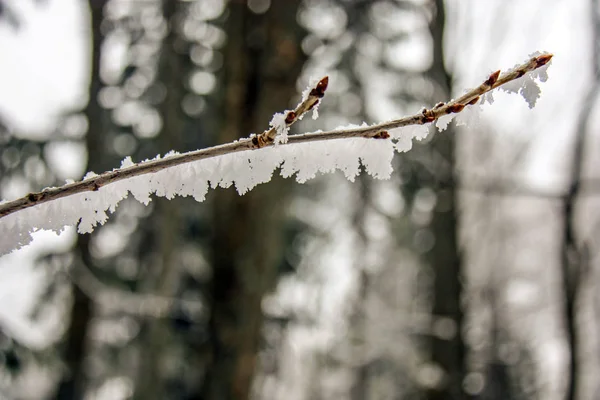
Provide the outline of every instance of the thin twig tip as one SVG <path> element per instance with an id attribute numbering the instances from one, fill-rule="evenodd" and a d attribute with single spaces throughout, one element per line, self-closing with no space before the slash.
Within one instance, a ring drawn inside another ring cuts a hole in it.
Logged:
<path id="1" fill-rule="evenodd" d="M 329 77 L 325 76 L 318 82 L 315 88 L 311 90 L 310 95 L 313 96 L 320 98 L 324 97 L 326 89 L 327 89 L 329 81 Z"/>
<path id="2" fill-rule="evenodd" d="M 496 82 L 498 79 L 500 74 L 500 70 L 497 70 L 491 74 L 485 82 L 485 84 L 489 86 L 493 86 Z"/>
<path id="3" fill-rule="evenodd" d="M 543 54 L 536 57 L 535 56 L 536 68 L 537 68 L 542 66 L 546 64 L 552 59 L 553 55 L 554 54 L 548 53 L 547 54 Z"/>

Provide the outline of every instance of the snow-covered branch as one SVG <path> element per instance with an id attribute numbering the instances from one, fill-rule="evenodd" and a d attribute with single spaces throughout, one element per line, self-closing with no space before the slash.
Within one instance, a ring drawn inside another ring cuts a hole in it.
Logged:
<path id="1" fill-rule="evenodd" d="M 164 156 L 134 164 L 128 156 L 119 168 L 99 175 L 88 173 L 83 180 L 29 194 L 22 198 L 0 204 L 0 255 L 26 244 L 30 241 L 29 233 L 39 229 L 61 230 L 66 226 L 79 223 L 79 232 L 91 232 L 98 223 L 103 224 L 107 218 L 106 211 L 114 212 L 118 203 L 130 193 L 140 202 L 148 204 L 151 194 L 171 198 L 176 195 L 191 196 L 202 202 L 209 187 L 228 187 L 235 183 L 238 193 L 243 194 L 258 184 L 268 182 L 276 168 L 280 167 L 282 175 L 286 177 L 296 174 L 297 181 L 303 182 L 321 172 L 343 171 L 348 179 L 353 180 L 359 172 L 361 161 L 369 174 L 379 178 L 389 178 L 394 151 L 407 151 L 412 145 L 413 138 L 422 139 L 427 135 L 429 124 L 436 121 L 437 127 L 443 130 L 452 117 L 459 113 L 476 110 L 481 97 L 491 103 L 491 90 L 500 87 L 506 91 L 521 93 L 532 108 L 541 91 L 534 80 L 545 81 L 547 77 L 545 70 L 553 55 L 546 53 L 535 53 L 526 63 L 518 65 L 504 73 L 494 72 L 480 85 L 452 101 L 442 103 L 413 115 L 375 125 L 351 126 L 324 132 L 316 132 L 287 136 L 288 128 L 317 105 L 327 89 L 328 77 L 323 78 L 303 93 L 302 101 L 295 109 L 274 115 L 268 131 L 230 143 L 181 154 L 170 152 Z"/>

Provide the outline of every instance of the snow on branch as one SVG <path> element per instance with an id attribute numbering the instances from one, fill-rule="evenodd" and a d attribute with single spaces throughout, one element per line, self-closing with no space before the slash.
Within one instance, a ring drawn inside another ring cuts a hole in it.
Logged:
<path id="1" fill-rule="evenodd" d="M 526 63 L 514 67 L 503 74 L 498 71 L 493 72 L 481 85 L 446 103 L 439 103 L 430 109 L 425 108 L 417 114 L 373 125 L 341 127 L 331 131 L 288 135 L 289 127 L 318 105 L 328 86 L 328 77 L 323 78 L 304 92 L 301 102 L 295 109 L 274 115 L 269 129 L 262 133 L 230 143 L 181 154 L 174 152 L 135 164 L 127 156 L 120 168 L 100 174 L 88 173 L 82 181 L 45 189 L 16 200 L 0 202 L 0 256 L 31 242 L 30 233 L 42 229 L 61 231 L 64 227 L 78 224 L 79 233 L 90 233 L 96 225 L 105 223 L 108 217 L 107 212 L 114 212 L 119 202 L 131 193 L 140 203 L 148 204 L 153 194 L 171 199 L 176 195 L 193 197 L 198 201 L 203 201 L 209 188 L 235 186 L 240 196 L 261 183 L 269 182 L 274 170 L 280 168 L 282 176 L 289 177 L 296 174 L 296 180 L 302 183 L 320 173 L 328 173 L 340 169 L 351 182 L 359 174 L 361 162 L 369 174 L 380 179 L 388 179 L 392 171 L 391 162 L 395 151 L 406 151 L 411 148 L 413 139 L 421 140 L 426 137 L 431 123 L 436 122 L 437 128 L 443 131 L 451 118 L 464 111 L 471 113 L 481 108 L 475 105 L 483 95 L 490 104 L 493 100 L 490 92 L 497 87 L 522 94 L 530 106 L 534 105 L 541 92 L 536 81 L 547 80 L 546 69 L 553 54 L 535 52 Z"/>

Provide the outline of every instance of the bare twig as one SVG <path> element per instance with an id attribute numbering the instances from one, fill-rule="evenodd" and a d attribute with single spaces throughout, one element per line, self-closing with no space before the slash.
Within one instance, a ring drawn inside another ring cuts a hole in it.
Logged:
<path id="1" fill-rule="evenodd" d="M 82 266 L 74 272 L 68 274 L 69 278 L 90 298 L 106 311 L 117 311 L 134 315 L 161 318 L 167 317 L 175 309 L 181 310 L 197 315 L 205 310 L 202 301 L 173 297 L 161 296 L 150 293 L 137 293 L 111 287 L 101 282 L 86 266 Z"/>
<path id="2" fill-rule="evenodd" d="M 0 204 L 0 218 L 26 208 L 86 191 L 96 191 L 101 187 L 119 181 L 141 175 L 157 172 L 167 168 L 195 161 L 248 150 L 258 149 L 275 144 L 276 129 L 273 127 L 259 135 L 255 135 L 234 142 L 149 161 L 141 162 L 128 167 L 106 172 L 82 181 L 45 189 L 41 192 L 31 193 L 21 198 Z M 544 65 L 552 58 L 552 54 L 543 54 L 532 58 L 527 62 L 502 75 L 497 71 L 493 73 L 479 86 L 467 92 L 457 99 L 446 103 L 440 103 L 431 109 L 425 109 L 417 114 L 386 122 L 365 127 L 302 134 L 289 136 L 287 143 L 279 145 L 357 137 L 381 139 L 389 139 L 388 130 L 411 125 L 421 125 L 433 122 L 440 117 L 448 114 L 461 112 L 467 105 L 475 104 L 481 96 L 495 88 L 521 77 L 526 73 Z M 285 121 L 288 127 L 300 119 L 302 115 L 314 107 L 324 95 L 328 84 L 328 78 L 324 77 L 317 84 L 294 110 L 288 111 Z"/>

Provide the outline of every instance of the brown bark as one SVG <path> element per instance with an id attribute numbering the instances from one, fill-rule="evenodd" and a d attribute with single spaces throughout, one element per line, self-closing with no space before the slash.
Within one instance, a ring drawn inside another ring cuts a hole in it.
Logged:
<path id="1" fill-rule="evenodd" d="M 461 259 L 458 244 L 458 220 L 457 193 L 453 185 L 455 160 L 455 136 L 451 129 L 436 135 L 431 144 L 431 150 L 444 160 L 446 165 L 436 167 L 432 185 L 437 194 L 438 201 L 430 227 L 435 237 L 435 243 L 429 254 L 429 261 L 434 273 L 434 296 L 432 312 L 436 317 L 448 318 L 455 323 L 455 335 L 450 339 L 443 339 L 435 336 L 431 338 L 431 357 L 433 362 L 443 369 L 445 374 L 440 386 L 428 391 L 428 399 L 464 399 L 462 385 L 465 373 L 464 359 L 465 355 L 465 345 L 461 336 L 463 321 L 463 313 L 461 306 L 462 285 L 461 280 Z M 430 25 L 434 46 L 432 67 L 428 72 L 446 98 L 451 96 L 451 80 L 444 66 L 443 35 L 445 23 L 445 16 L 443 0 L 433 0 L 436 14 Z"/>
<path id="2" fill-rule="evenodd" d="M 276 179 L 268 185 L 262 186 L 241 197 L 231 189 L 216 192 L 213 200 L 214 230 L 212 241 L 212 256 L 213 274 L 210 295 L 210 358 L 200 398 L 207 400 L 248 399 L 250 395 L 260 342 L 263 318 L 261 303 L 264 295 L 273 286 L 278 265 L 281 261 L 282 231 L 289 183 Z M 304 61 L 299 45 L 301 39 L 296 17 L 300 0 L 272 3 L 270 9 L 263 15 L 254 15 L 243 2 L 230 2 L 227 26 L 228 43 L 225 53 L 224 89 L 224 123 L 217 140 L 222 143 L 234 140 L 251 132 L 262 132 L 273 114 L 288 106 L 295 93 L 295 82 Z"/>
<path id="3" fill-rule="evenodd" d="M 585 245 L 579 237 L 576 221 L 576 213 L 582 187 L 582 177 L 585 166 L 585 151 L 589 141 L 588 131 L 593 109 L 596 103 L 600 89 L 600 67 L 598 58 L 600 54 L 598 40 L 600 36 L 600 17 L 597 0 L 590 0 L 591 22 L 594 36 L 593 40 L 594 80 L 590 86 L 580 114 L 574 143 L 567 194 L 562 201 L 563 223 L 562 229 L 563 239 L 561 254 L 563 280 L 562 282 L 565 317 L 565 326 L 567 342 L 570 352 L 566 398 L 568 400 L 574 400 L 580 397 L 580 362 L 582 342 L 578 326 L 578 319 L 577 304 L 582 284 L 589 276 L 589 257 Z"/>
<path id="4" fill-rule="evenodd" d="M 67 338 L 64 355 L 67 371 L 59 384 L 56 399 L 64 400 L 73 399 L 81 399 L 85 397 L 86 382 L 85 367 L 84 363 L 90 322 L 94 312 L 94 305 L 92 299 L 77 286 L 73 284 L 73 302 L 71 308 L 71 319 L 66 333 Z M 98 101 L 98 94 L 102 86 L 100 79 L 100 58 L 102 39 L 101 25 L 103 18 L 103 8 L 106 1 L 94 0 L 89 0 L 91 23 L 91 61 L 89 100 L 84 112 L 89 122 L 89 127 L 86 138 L 86 145 L 88 156 L 87 170 L 103 170 L 101 151 L 104 147 L 102 122 L 103 116 L 103 111 Z M 77 242 L 77 251 L 80 256 L 73 266 L 73 273 L 77 275 L 77 269 L 91 267 L 93 263 L 89 250 L 90 235 L 80 236 Z"/>
<path id="5" fill-rule="evenodd" d="M 163 0 L 163 15 L 168 24 L 169 31 L 162 44 L 158 70 L 158 80 L 167 88 L 164 100 L 159 108 L 163 123 L 157 142 L 160 152 L 164 153 L 172 149 L 182 148 L 185 119 L 181 106 L 186 93 L 183 80 L 191 72 L 187 54 L 176 50 L 181 39 L 176 30 L 182 10 L 180 2 Z M 177 256 L 180 243 L 182 239 L 184 222 L 180 210 L 187 199 L 178 198 L 172 201 L 158 197 L 152 219 L 153 236 L 156 240 L 152 247 L 156 249 L 156 257 L 151 257 L 151 272 L 142 285 L 146 292 L 165 298 L 175 298 L 181 271 Z M 169 340 L 172 334 L 169 319 L 152 318 L 145 322 L 141 340 L 140 367 L 138 373 L 137 387 L 135 391 L 135 398 L 142 400 L 163 399 L 167 397 L 165 383 L 168 378 L 165 374 L 165 363 L 164 358 L 169 350 Z"/>
<path id="6" fill-rule="evenodd" d="M 272 130 L 268 130 L 251 138 L 244 138 L 224 144 L 193 151 L 152 161 L 142 162 L 125 168 L 109 171 L 83 181 L 67 184 L 59 187 L 49 188 L 37 193 L 30 193 L 22 198 L 0 204 L 0 218 L 4 217 L 21 210 L 78 193 L 92 191 L 96 191 L 102 187 L 112 183 L 133 177 L 157 172 L 167 168 L 195 161 L 247 150 L 251 150 L 274 145 Z M 385 122 L 364 127 L 290 135 L 287 143 L 299 143 L 357 137 L 379 139 L 388 139 L 390 136 L 387 130 L 413 125 L 421 125 L 430 123 L 447 114 L 461 112 L 467 105 L 476 103 L 481 95 L 522 76 L 527 72 L 542 67 L 552 58 L 552 54 L 543 54 L 532 58 L 526 62 L 501 75 L 499 71 L 494 72 L 478 87 L 470 90 L 457 99 L 445 103 L 441 103 L 431 109 L 425 109 L 416 114 Z M 302 102 L 295 111 L 306 110 L 305 106 L 311 102 Z M 239 134 L 244 136 L 243 132 Z"/>

